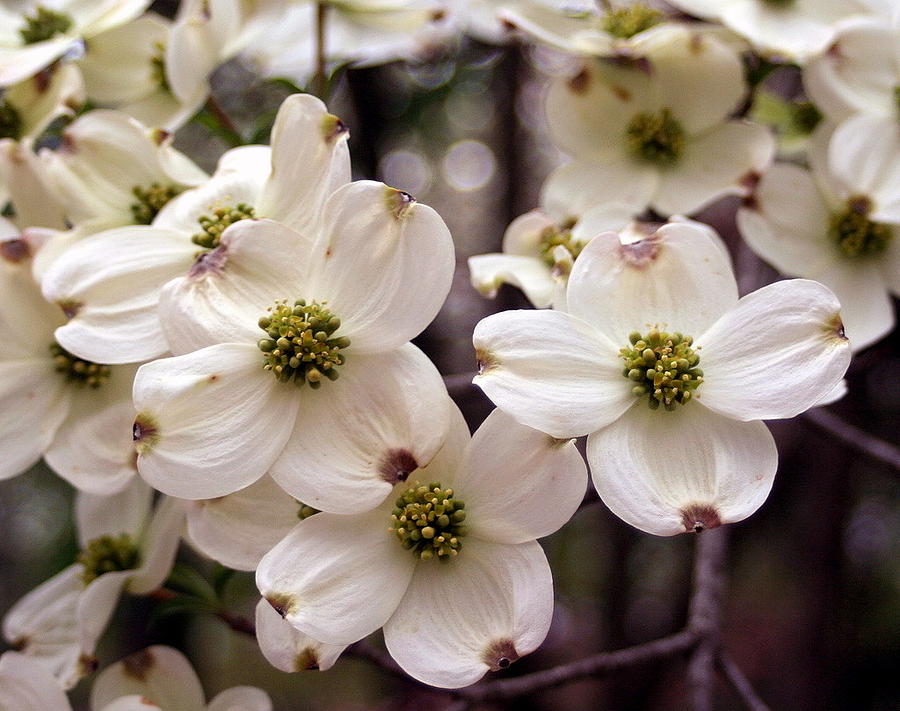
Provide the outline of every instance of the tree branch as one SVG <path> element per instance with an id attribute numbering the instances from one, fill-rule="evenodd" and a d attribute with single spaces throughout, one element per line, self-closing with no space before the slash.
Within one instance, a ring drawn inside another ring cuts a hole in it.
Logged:
<path id="1" fill-rule="evenodd" d="M 717 658 L 717 664 L 724 676 L 732 686 L 749 711 L 770 711 L 769 707 L 759 698 L 749 681 L 727 652 L 722 651 Z"/>
<path id="2" fill-rule="evenodd" d="M 837 437 L 844 442 L 895 469 L 900 469 L 900 448 L 846 422 L 841 418 L 828 410 L 817 408 L 804 413 L 804 418 Z"/>

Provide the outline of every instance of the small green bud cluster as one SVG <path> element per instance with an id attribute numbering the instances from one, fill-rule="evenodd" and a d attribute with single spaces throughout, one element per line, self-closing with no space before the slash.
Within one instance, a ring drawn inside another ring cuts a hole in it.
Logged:
<path id="1" fill-rule="evenodd" d="M 637 384 L 631 390 L 637 396 L 647 395 L 649 406 L 655 410 L 662 405 L 665 410 L 672 411 L 677 404 L 685 404 L 692 398 L 692 394 L 703 381 L 702 371 L 698 366 L 700 358 L 691 347 L 693 340 L 678 333 L 670 334 L 654 329 L 644 336 L 634 331 L 629 337 L 631 347 L 621 349 L 620 354 L 626 363 L 622 374 Z"/>
<path id="2" fill-rule="evenodd" d="M 130 207 L 135 224 L 150 224 L 162 208 L 172 199 L 182 192 L 183 188 L 172 186 L 163 186 L 158 183 L 154 183 L 147 189 L 138 186 L 134 186 L 131 191 L 137 200 Z"/>
<path id="3" fill-rule="evenodd" d="M 683 154 L 686 142 L 685 134 L 681 125 L 672 115 L 667 107 L 658 112 L 645 112 L 635 115 L 629 123 L 625 133 L 628 149 L 632 155 L 640 160 L 665 166 L 675 165 Z"/>
<path id="4" fill-rule="evenodd" d="M 868 216 L 872 208 L 872 203 L 866 196 L 849 198 L 845 212 L 832 215 L 830 222 L 830 234 L 837 243 L 839 249 L 845 256 L 854 257 L 871 255 L 881 253 L 886 249 L 893 237 L 893 231 L 889 225 L 868 220 Z"/>
<path id="5" fill-rule="evenodd" d="M 339 377 L 337 367 L 345 363 L 345 356 L 339 352 L 351 344 L 347 337 L 331 337 L 341 324 L 340 319 L 319 302 L 300 299 L 292 305 L 282 301 L 269 308 L 269 314 L 259 319 L 259 327 L 267 333 L 268 337 L 259 341 L 258 346 L 265 355 L 265 369 L 271 371 L 280 382 L 294 382 L 298 387 L 307 383 L 313 388 L 319 388 L 324 377 L 333 381 Z"/>
<path id="6" fill-rule="evenodd" d="M 245 203 L 240 203 L 233 207 L 216 208 L 211 215 L 201 216 L 198 220 L 202 230 L 192 236 L 192 241 L 199 246 L 209 249 L 213 249 L 219 246 L 221 235 L 230 225 L 245 219 L 251 219 L 255 217 L 255 211 L 253 207 Z"/>
<path id="7" fill-rule="evenodd" d="M 300 520 L 304 520 L 320 512 L 320 510 L 314 508 L 302 502 L 297 501 L 300 507 L 298 511 L 297 515 Z"/>
<path id="8" fill-rule="evenodd" d="M 540 253 L 543 260 L 547 265 L 552 267 L 556 265 L 556 258 L 554 255 L 554 251 L 557 246 L 564 246 L 571 256 L 573 261 L 579 256 L 585 245 L 581 242 L 573 238 L 570 227 L 558 226 L 548 226 L 541 234 L 539 245 Z"/>
<path id="9" fill-rule="evenodd" d="M 417 484 L 407 489 L 395 502 L 395 507 L 392 511 L 390 532 L 395 533 L 403 547 L 412 551 L 421 561 L 436 558 L 446 562 L 458 554 L 462 546 L 461 538 L 465 533 L 464 523 L 466 516 L 463 502 L 454 498 L 454 490 L 441 488 L 440 483 L 432 482 L 428 486 Z"/>
<path id="10" fill-rule="evenodd" d="M 52 343 L 49 347 L 54 359 L 55 371 L 65 375 L 67 381 L 75 384 L 86 385 L 92 388 L 97 388 L 111 376 L 110 366 L 95 363 L 81 359 L 73 355 L 56 343 Z"/>
<path id="11" fill-rule="evenodd" d="M 84 569 L 81 575 L 81 579 L 86 586 L 104 573 L 134 569 L 140 564 L 140 552 L 129 534 L 123 533 L 116 536 L 105 535 L 90 541 L 84 551 L 80 552 L 77 557 L 77 562 L 83 565 Z"/>
<path id="12" fill-rule="evenodd" d="M 627 39 L 656 25 L 663 21 L 665 15 L 660 11 L 641 3 L 637 3 L 627 6 L 609 9 L 603 18 L 601 27 L 606 32 L 614 37 Z"/>
<path id="13" fill-rule="evenodd" d="M 73 21 L 68 15 L 48 9 L 42 6 L 38 6 L 32 15 L 25 15 L 25 25 L 18 30 L 25 45 L 32 44 L 50 39 L 58 34 L 64 33 L 72 27 Z"/>
<path id="14" fill-rule="evenodd" d="M 4 97 L 0 95 L 0 139 L 9 138 L 17 140 L 21 137 L 23 126 L 22 118 L 18 110 Z"/>

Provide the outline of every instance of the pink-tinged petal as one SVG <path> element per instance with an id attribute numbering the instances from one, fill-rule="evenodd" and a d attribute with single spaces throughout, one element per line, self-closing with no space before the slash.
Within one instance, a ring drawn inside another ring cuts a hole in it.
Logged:
<path id="1" fill-rule="evenodd" d="M 65 693 L 56 680 L 41 663 L 25 655 L 9 651 L 0 656 L 0 708 L 16 709 L 18 711 L 71 711 L 71 705 Z"/>
<path id="2" fill-rule="evenodd" d="M 138 595 L 147 594 L 161 587 L 171 572 L 185 526 L 185 514 L 186 502 L 163 495 L 158 499 L 153 513 L 141 538 L 140 545 L 141 562 L 139 567 L 131 573 L 126 589 L 131 593 Z"/>
<path id="3" fill-rule="evenodd" d="M 331 668 L 347 645 L 328 645 L 315 640 L 295 628 L 278 614 L 268 601 L 261 599 L 256 608 L 256 635 L 261 651 L 270 664 L 282 671 L 291 673 L 300 671 L 315 670 L 325 671 Z"/>
<path id="4" fill-rule="evenodd" d="M 537 308 L 545 308 L 551 305 L 560 287 L 554 278 L 551 269 L 542 259 L 536 257 L 497 253 L 469 256 L 468 265 L 472 286 L 489 298 L 493 298 L 502 284 L 510 284 L 522 290 L 531 303 Z"/>

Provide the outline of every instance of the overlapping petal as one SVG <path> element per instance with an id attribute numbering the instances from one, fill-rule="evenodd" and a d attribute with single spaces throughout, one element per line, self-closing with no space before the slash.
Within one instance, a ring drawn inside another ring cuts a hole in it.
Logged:
<path id="1" fill-rule="evenodd" d="M 296 629 L 287 621 L 283 619 L 265 599 L 261 599 L 257 605 L 255 615 L 257 639 L 260 649 L 270 664 L 282 671 L 293 672 L 315 669 L 325 671 L 331 668 L 347 645 L 330 645 L 321 643 Z"/>

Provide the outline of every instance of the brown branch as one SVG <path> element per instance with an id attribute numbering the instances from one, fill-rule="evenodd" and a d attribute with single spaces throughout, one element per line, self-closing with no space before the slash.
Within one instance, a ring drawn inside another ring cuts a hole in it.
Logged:
<path id="1" fill-rule="evenodd" d="M 326 92 L 328 80 L 327 76 L 326 41 L 327 4 L 321 1 L 316 4 L 315 47 L 315 73 L 313 79 L 313 91 L 322 101 L 327 101 Z"/>
<path id="2" fill-rule="evenodd" d="M 745 706 L 750 711 L 770 711 L 769 707 L 760 699 L 749 681 L 727 652 L 722 651 L 717 658 L 717 664 L 720 670 L 735 690 Z"/>
<path id="3" fill-rule="evenodd" d="M 388 653 L 370 644 L 367 640 L 363 639 L 351 645 L 345 650 L 344 654 L 368 661 L 389 674 L 411 684 L 422 685 L 406 673 Z"/>
<path id="4" fill-rule="evenodd" d="M 900 448 L 848 423 L 830 411 L 821 408 L 817 408 L 804 413 L 805 418 L 844 442 L 895 469 L 900 469 Z"/>
<path id="5" fill-rule="evenodd" d="M 205 107 L 215 118 L 222 127 L 236 136 L 240 136 L 240 133 L 228 114 L 224 110 L 211 93 L 207 99 Z"/>

